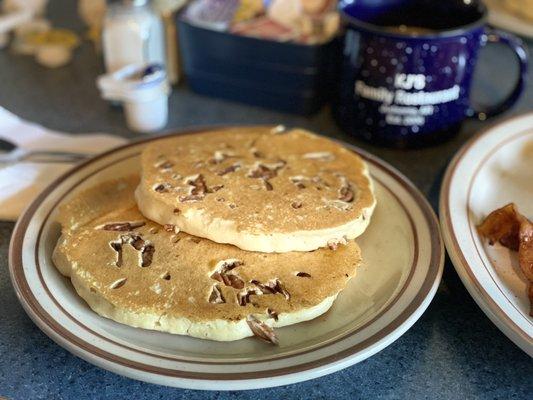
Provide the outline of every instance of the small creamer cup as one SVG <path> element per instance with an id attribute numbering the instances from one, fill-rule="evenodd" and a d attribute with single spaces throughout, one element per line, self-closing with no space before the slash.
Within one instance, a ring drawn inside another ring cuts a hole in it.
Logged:
<path id="1" fill-rule="evenodd" d="M 98 86 L 104 99 L 123 102 L 127 125 L 133 131 L 145 133 L 154 132 L 162 129 L 166 126 L 168 119 L 168 103 L 169 87 L 164 70 L 159 65 L 129 65 L 113 73 L 98 77 Z"/>

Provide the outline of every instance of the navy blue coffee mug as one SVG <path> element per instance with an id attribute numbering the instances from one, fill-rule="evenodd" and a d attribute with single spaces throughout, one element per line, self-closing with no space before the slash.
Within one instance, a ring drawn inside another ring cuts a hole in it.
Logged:
<path id="1" fill-rule="evenodd" d="M 494 30 L 486 27 L 487 10 L 481 2 L 472 0 L 345 0 L 340 2 L 340 10 L 346 29 L 339 84 L 333 110 L 338 123 L 349 132 L 381 145 L 400 147 L 420 146 L 443 141 L 457 132 L 463 120 L 468 117 L 486 118 L 501 113 L 516 102 L 524 88 L 527 72 L 527 51 L 519 39 L 507 33 Z M 511 47 L 517 56 L 520 67 L 518 80 L 512 92 L 501 103 L 485 108 L 476 108 L 471 104 L 470 93 L 471 83 L 479 49 L 489 43 L 504 43 Z"/>

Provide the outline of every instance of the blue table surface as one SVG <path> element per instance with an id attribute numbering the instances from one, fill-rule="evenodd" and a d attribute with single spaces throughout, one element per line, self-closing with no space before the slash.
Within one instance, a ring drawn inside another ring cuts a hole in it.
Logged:
<path id="1" fill-rule="evenodd" d="M 98 368 L 76 357 L 53 342 L 36 327 L 22 309 L 11 286 L 7 264 L 8 245 L 14 223 L 0 221 L 0 395 L 12 399 L 98 399 L 102 398 L 163 399 L 253 399 L 260 398 L 353 399 L 357 398 L 506 399 L 533 398 L 533 361 L 501 333 L 476 305 L 463 286 L 450 262 L 446 262 L 443 280 L 433 301 L 419 321 L 397 341 L 369 359 L 339 372 L 310 381 L 278 388 L 240 392 L 209 392 L 174 389 L 132 380 Z M 5 50 L 0 52 L 0 105 L 27 119 L 57 130 L 75 133 L 101 131 L 114 133 L 127 137 L 137 137 L 125 127 L 122 113 L 109 107 L 99 96 L 93 80 L 103 69 L 101 60 L 90 45 L 84 44 L 76 52 L 74 62 L 63 68 L 51 70 L 38 66 L 30 57 L 14 55 Z M 403 151 L 379 148 L 343 134 L 333 122 L 328 109 L 308 118 L 289 115 L 191 94 L 183 84 L 174 89 L 170 101 L 170 128 L 223 123 L 281 123 L 291 126 L 301 126 L 360 146 L 383 158 L 408 176 L 430 200 L 436 210 L 441 179 L 447 163 L 460 146 L 474 133 L 496 121 L 466 121 L 458 136 L 444 144 L 427 149 Z M 512 85 L 517 69 L 510 51 L 496 46 L 483 51 L 476 78 L 474 96 L 481 101 L 495 101 Z M 57 26 L 83 31 L 76 12 L 76 1 L 51 1 L 48 15 Z M 533 88 L 531 84 L 524 96 L 506 115 L 518 114 L 533 109 Z M 527 42 L 531 51 L 533 43 Z"/>

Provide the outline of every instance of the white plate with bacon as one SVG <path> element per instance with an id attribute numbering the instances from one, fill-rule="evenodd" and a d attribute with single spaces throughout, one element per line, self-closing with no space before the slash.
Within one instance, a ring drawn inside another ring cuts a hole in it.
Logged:
<path id="1" fill-rule="evenodd" d="M 533 112 L 514 117 L 492 127 L 475 137 L 463 147 L 451 162 L 446 173 L 440 195 L 440 218 L 443 235 L 449 255 L 462 281 L 477 303 L 487 315 L 506 335 L 529 355 L 533 357 L 533 288 L 533 226 L 531 222 L 533 215 Z"/>

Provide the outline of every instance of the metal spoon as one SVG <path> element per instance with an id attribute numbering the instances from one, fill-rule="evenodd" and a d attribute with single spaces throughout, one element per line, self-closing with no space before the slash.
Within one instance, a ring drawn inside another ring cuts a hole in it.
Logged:
<path id="1" fill-rule="evenodd" d="M 91 156 L 91 154 L 75 152 L 48 150 L 28 150 L 17 147 L 17 145 L 10 141 L 0 138 L 0 149 L 6 153 L 0 154 L 0 164 L 14 164 L 19 162 L 26 161 L 37 163 L 75 163 L 83 160 Z"/>

